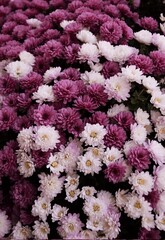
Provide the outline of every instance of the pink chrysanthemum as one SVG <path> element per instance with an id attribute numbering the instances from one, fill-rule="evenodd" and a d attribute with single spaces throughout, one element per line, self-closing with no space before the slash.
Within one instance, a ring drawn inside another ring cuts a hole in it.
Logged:
<path id="1" fill-rule="evenodd" d="M 143 28 L 147 30 L 152 32 L 157 31 L 158 25 L 158 23 L 154 18 L 150 17 L 144 17 L 140 19 L 140 24 L 142 27 Z"/>
<path id="2" fill-rule="evenodd" d="M 164 75 L 165 75 L 165 53 L 161 51 L 154 51 L 150 53 L 150 56 L 153 62 L 153 71 L 154 75 L 159 75 L 157 76 Z"/>
<path id="3" fill-rule="evenodd" d="M 108 61 L 104 63 L 103 66 L 102 72 L 105 78 L 110 78 L 110 77 L 115 75 L 120 72 L 120 68 L 118 63 L 112 61 Z"/>
<path id="4" fill-rule="evenodd" d="M 11 128 L 13 123 L 15 120 L 17 116 L 17 115 L 14 109 L 9 107 L 5 107 L 1 109 L 0 112 L 0 131 L 9 130 L 9 128 Z"/>
<path id="5" fill-rule="evenodd" d="M 105 175 L 105 179 L 106 177 L 109 181 L 110 182 L 117 183 L 122 181 L 125 175 L 126 170 L 126 166 L 123 164 L 121 163 L 123 162 L 116 162 L 109 164 L 109 165 L 104 171 Z"/>
<path id="6" fill-rule="evenodd" d="M 91 96 L 95 103 L 99 105 L 99 104 L 105 106 L 107 102 L 108 98 L 107 92 L 106 94 L 104 91 L 105 89 L 104 88 L 101 84 L 94 83 L 92 84 L 87 87 L 87 91 L 89 95 L 90 96 Z"/>
<path id="7" fill-rule="evenodd" d="M 34 121 L 36 125 L 51 125 L 55 123 L 56 111 L 55 111 L 53 106 L 49 106 L 49 105 L 44 104 L 40 106 L 39 105 L 38 109 L 35 109 L 34 112 L 34 116 L 33 114 Z"/>
<path id="8" fill-rule="evenodd" d="M 89 119 L 91 124 L 95 124 L 100 123 L 98 124 L 102 125 L 106 127 L 107 126 L 109 122 L 109 117 L 108 119 L 107 114 L 104 114 L 106 113 L 99 111 L 97 111 L 93 113 L 90 119 Z"/>
<path id="9" fill-rule="evenodd" d="M 50 156 L 50 151 L 44 152 L 40 151 L 42 150 L 38 150 L 36 151 L 32 151 L 32 155 L 34 163 L 37 169 L 38 168 L 42 168 L 44 165 L 45 167 L 48 162 L 48 160 Z"/>
<path id="10" fill-rule="evenodd" d="M 116 123 L 117 124 L 122 127 L 126 130 L 129 130 L 132 123 L 133 125 L 135 121 L 133 115 L 130 111 L 124 111 L 117 114 L 117 115 L 113 117 L 113 121 L 114 119 Z"/>
<path id="11" fill-rule="evenodd" d="M 74 106 L 79 110 L 85 110 L 89 112 L 93 112 L 98 106 L 98 104 L 94 101 L 92 97 L 88 95 L 82 95 L 84 96 L 79 96 L 74 102 Z"/>
<path id="12" fill-rule="evenodd" d="M 110 124 L 109 126 L 108 124 L 107 131 L 108 131 L 104 138 L 104 142 L 106 146 L 110 148 L 112 147 L 116 147 L 120 149 L 124 144 L 126 140 L 127 137 L 126 134 L 125 130 L 121 127 L 114 124 Z"/>
<path id="13" fill-rule="evenodd" d="M 60 80 L 62 81 L 57 82 L 53 87 L 54 94 L 57 98 L 58 101 L 63 101 L 64 105 L 65 104 L 72 101 L 74 99 L 75 99 L 79 92 L 78 89 L 76 81 L 64 80 Z"/>
<path id="14" fill-rule="evenodd" d="M 148 150 L 146 149 L 142 146 L 136 146 L 132 148 L 131 148 L 129 152 L 128 153 L 127 159 L 130 165 L 134 167 L 138 170 L 140 171 L 143 170 L 148 169 L 150 162 L 150 158 Z"/>
<path id="15" fill-rule="evenodd" d="M 149 239 L 159 240 L 161 239 L 160 232 L 160 231 L 156 229 L 151 229 L 149 232 L 147 229 L 143 228 L 141 228 L 139 234 L 139 239 L 142 240 L 151 240 Z"/>
<path id="16" fill-rule="evenodd" d="M 12 195 L 14 203 L 19 206 L 22 207 L 26 208 L 26 207 L 31 205 L 33 202 L 36 196 L 36 189 L 34 185 L 27 180 L 22 180 L 15 183 L 12 189 Z"/>

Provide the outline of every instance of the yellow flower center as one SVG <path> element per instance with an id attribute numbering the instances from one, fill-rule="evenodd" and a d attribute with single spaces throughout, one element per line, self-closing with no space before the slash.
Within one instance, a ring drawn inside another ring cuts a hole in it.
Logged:
<path id="1" fill-rule="evenodd" d="M 107 160 L 112 161 L 116 158 L 112 155 L 107 158 L 109 159 Z"/>
<path id="2" fill-rule="evenodd" d="M 92 163 L 91 160 L 87 160 L 86 162 L 86 166 L 89 167 L 93 164 Z"/>
<path id="3" fill-rule="evenodd" d="M 31 163 L 27 161 L 24 163 L 24 165 L 26 169 L 30 169 L 31 167 Z"/>
<path id="4" fill-rule="evenodd" d="M 40 138 L 44 141 L 45 141 L 49 139 L 47 135 L 45 134 Z"/>
<path id="5" fill-rule="evenodd" d="M 75 185 L 77 183 L 76 179 L 71 179 L 70 183 L 71 185 Z"/>
<path id="6" fill-rule="evenodd" d="M 58 166 L 58 162 L 57 161 L 53 161 L 51 164 L 52 167 L 55 168 Z"/>
<path id="7" fill-rule="evenodd" d="M 90 137 L 95 138 L 97 137 L 97 132 L 93 132 L 95 131 L 91 132 Z"/>
<path id="8" fill-rule="evenodd" d="M 163 127 L 164 128 L 160 128 L 159 131 L 160 134 L 165 134 L 165 128 Z"/>
<path id="9" fill-rule="evenodd" d="M 88 188 L 85 192 L 85 193 L 88 197 L 90 194 L 90 190 Z"/>
<path id="10" fill-rule="evenodd" d="M 75 196 L 75 191 L 73 190 L 72 189 L 69 193 L 70 196 L 73 197 Z"/>
<path id="11" fill-rule="evenodd" d="M 74 231 L 74 225 L 71 223 L 70 224 L 69 222 L 68 227 L 71 231 Z"/>
<path id="12" fill-rule="evenodd" d="M 134 205 L 134 207 L 140 209 L 141 207 L 141 205 L 139 201 L 137 201 Z"/>
<path id="13" fill-rule="evenodd" d="M 42 206 L 43 209 L 47 209 L 47 204 L 45 203 L 43 203 Z"/>
<path id="14" fill-rule="evenodd" d="M 92 152 L 95 156 L 98 156 L 99 155 L 99 151 L 98 148 L 94 148 L 93 147 Z"/>
<path id="15" fill-rule="evenodd" d="M 137 183 L 140 185 L 144 185 L 145 184 L 145 180 L 140 178 L 137 180 Z"/>
<path id="16" fill-rule="evenodd" d="M 96 212 L 100 211 L 100 206 L 98 204 L 94 204 L 93 207 L 94 212 Z"/>

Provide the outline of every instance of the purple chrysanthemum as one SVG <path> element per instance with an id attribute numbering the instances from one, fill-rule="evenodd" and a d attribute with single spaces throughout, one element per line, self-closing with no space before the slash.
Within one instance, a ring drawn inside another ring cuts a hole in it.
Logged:
<path id="1" fill-rule="evenodd" d="M 105 179 L 106 177 L 109 181 L 110 182 L 116 183 L 121 182 L 125 175 L 126 170 L 126 166 L 123 164 L 121 163 L 123 162 L 115 162 L 110 164 L 109 164 L 107 168 L 104 171 L 105 175 Z"/>
<path id="2" fill-rule="evenodd" d="M 74 44 L 74 43 L 70 45 L 65 47 L 64 52 L 65 54 L 64 55 L 67 61 L 67 62 L 72 64 L 77 61 L 78 57 L 78 53 L 80 48 L 79 44 Z"/>
<path id="3" fill-rule="evenodd" d="M 63 101 L 64 105 L 65 104 L 72 101 L 72 100 L 76 98 L 79 92 L 78 90 L 77 83 L 76 81 L 66 80 L 62 80 L 60 81 L 55 83 L 55 85 L 53 87 L 54 94 L 56 97 L 58 101 Z"/>
<path id="4" fill-rule="evenodd" d="M 152 239 L 157 240 L 161 239 L 160 232 L 160 231 L 156 229 L 151 229 L 149 232 L 147 229 L 143 228 L 141 228 L 139 234 L 139 239 L 142 240 L 150 240 Z"/>
<path id="5" fill-rule="evenodd" d="M 108 98 L 107 92 L 106 94 L 104 91 L 105 89 L 104 88 L 101 84 L 93 83 L 94 84 L 90 84 L 87 88 L 87 91 L 89 95 L 90 96 L 91 96 L 95 103 L 99 105 L 99 104 L 105 106 L 107 102 Z"/>
<path id="6" fill-rule="evenodd" d="M 108 119 L 107 114 L 104 114 L 106 113 L 99 111 L 95 111 L 97 112 L 94 112 L 89 120 L 90 120 L 89 122 L 93 124 L 95 124 L 100 123 L 98 124 L 102 125 L 106 127 L 107 126 L 109 122 L 109 117 Z"/>
<path id="7" fill-rule="evenodd" d="M 49 106 L 49 105 L 44 104 L 38 107 L 38 108 L 34 110 L 34 116 L 33 114 L 34 122 L 37 125 L 51 125 L 55 123 L 56 111 L 55 111 L 53 106 Z"/>
<path id="8" fill-rule="evenodd" d="M 92 97 L 88 95 L 82 95 L 84 96 L 79 96 L 74 102 L 74 106 L 79 110 L 85 110 L 89 112 L 93 112 L 98 106 L 98 104 L 94 101 Z"/>
<path id="9" fill-rule="evenodd" d="M 32 151 L 32 155 L 34 163 L 36 167 L 37 168 L 41 168 L 46 165 L 48 164 L 48 160 L 50 156 L 50 151 L 44 152 L 40 151 L 42 150 L 38 150 L 36 151 Z"/>
<path id="10" fill-rule="evenodd" d="M 145 74 L 151 74 L 153 72 L 154 66 L 152 59 L 150 57 L 140 54 L 138 55 L 134 55 L 129 59 L 128 64 L 131 65 L 135 65 L 138 69 L 139 67 L 141 71 Z"/>
<path id="11" fill-rule="evenodd" d="M 108 78 L 115 75 L 120 72 L 120 68 L 118 63 L 110 61 L 108 61 L 104 63 L 103 66 L 102 72 L 105 78 Z"/>
<path id="12" fill-rule="evenodd" d="M 120 149 L 124 144 L 126 140 L 127 137 L 126 134 L 125 130 L 121 127 L 116 125 L 117 124 L 111 124 L 109 125 L 108 125 L 107 129 L 107 133 L 104 138 L 104 142 L 107 147 L 111 148 L 112 146 L 116 147 Z"/>
<path id="13" fill-rule="evenodd" d="M 65 80 L 63 79 L 67 80 L 76 81 L 80 79 L 80 72 L 75 68 L 70 67 L 70 68 L 65 69 L 64 71 L 60 73 L 59 78 Z"/>
<path id="14" fill-rule="evenodd" d="M 14 109 L 9 107 L 5 107 L 1 109 L 0 112 L 0 131 L 9 130 L 9 128 L 11 128 L 13 123 L 15 120 L 17 116 L 17 115 Z"/>
<path id="15" fill-rule="evenodd" d="M 161 51 L 154 51 L 150 53 L 150 56 L 153 62 L 153 71 L 154 75 L 159 75 L 157 76 L 164 75 L 165 75 L 165 53 Z"/>
<path id="16" fill-rule="evenodd" d="M 146 197 L 147 201 L 150 202 L 152 208 L 155 209 L 156 209 L 157 203 L 158 203 L 160 194 L 158 190 L 152 190 Z"/>
<path id="17" fill-rule="evenodd" d="M 140 24 L 142 27 L 143 28 L 147 30 L 152 32 L 156 31 L 158 27 L 158 23 L 154 18 L 150 17 L 144 17 L 140 19 Z"/>
<path id="18" fill-rule="evenodd" d="M 116 123 L 117 124 L 122 127 L 126 130 L 129 130 L 132 123 L 133 125 L 135 121 L 133 115 L 130 111 L 124 111 L 119 113 L 113 117 L 113 121 L 114 119 Z"/>
<path id="19" fill-rule="evenodd" d="M 143 170 L 148 169 L 150 162 L 150 158 L 148 150 L 142 146 L 136 146 L 132 148 L 131 148 L 129 152 L 128 151 L 128 155 L 127 158 L 130 165 L 134 167 L 138 170 L 140 171 Z"/>
<path id="20" fill-rule="evenodd" d="M 21 180 L 17 182 L 16 182 L 12 188 L 12 195 L 14 203 L 19 206 L 22 207 L 26 208 L 26 207 L 31 205 L 33 202 L 36 196 L 36 189 L 34 185 L 27 180 Z"/>

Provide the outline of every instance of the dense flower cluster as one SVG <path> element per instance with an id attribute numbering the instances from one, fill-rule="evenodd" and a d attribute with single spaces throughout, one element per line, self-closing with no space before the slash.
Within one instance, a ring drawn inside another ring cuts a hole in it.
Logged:
<path id="1" fill-rule="evenodd" d="M 133 238 L 146 239 L 161 239 L 165 230 L 165 79 L 165 17 L 161 14 L 160 30 L 156 20 L 151 17 L 140 17 L 136 10 L 141 2 L 134 0 L 130 6 L 126 0 L 35 0 L 31 1 L 23 0 L 0 0 L 0 22 L 1 26 L 0 41 L 0 130 L 2 139 L 0 153 L 0 238 L 8 236 L 13 240 L 62 238 L 63 239 L 102 239 L 129 238 L 130 222 L 136 231 Z"/>

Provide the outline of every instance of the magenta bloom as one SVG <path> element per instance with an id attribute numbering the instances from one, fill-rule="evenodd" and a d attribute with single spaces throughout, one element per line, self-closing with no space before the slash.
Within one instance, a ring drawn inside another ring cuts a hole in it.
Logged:
<path id="1" fill-rule="evenodd" d="M 72 64 L 77 61 L 79 48 L 80 48 L 79 44 L 72 44 L 68 46 L 66 46 L 64 51 L 65 53 L 64 55 L 67 61 L 67 63 L 71 63 Z"/>
<path id="2" fill-rule="evenodd" d="M 115 120 L 116 124 L 117 124 L 122 127 L 126 130 L 129 130 L 132 123 L 133 124 L 135 121 L 133 115 L 130 111 L 124 111 L 119 113 L 115 116 L 114 116 L 113 120 Z"/>
<path id="3" fill-rule="evenodd" d="M 32 216 L 31 212 L 29 210 L 21 209 L 20 212 L 20 220 L 24 225 L 28 225 L 33 223 L 35 221 L 36 217 Z"/>
<path id="4" fill-rule="evenodd" d="M 104 125 L 106 127 L 107 126 L 109 122 L 109 117 L 108 119 L 107 114 L 104 114 L 106 113 L 99 111 L 97 111 L 93 113 L 91 118 L 89 119 L 90 121 L 90 123 L 95 124 L 99 123 L 100 125 Z"/>
<path id="5" fill-rule="evenodd" d="M 158 22 L 154 19 L 151 17 L 144 17 L 140 19 L 140 24 L 142 27 L 143 28 L 149 31 L 153 32 L 157 30 L 158 28 Z"/>
<path id="6" fill-rule="evenodd" d="M 21 116 L 18 116 L 14 122 L 13 126 L 12 127 L 14 131 L 18 132 L 22 130 L 24 128 L 29 128 L 31 123 L 30 119 L 25 115 Z"/>
<path id="7" fill-rule="evenodd" d="M 89 95 L 90 96 L 91 96 L 95 103 L 99 105 L 99 104 L 105 106 L 108 100 L 108 95 L 103 91 L 105 90 L 103 86 L 101 84 L 93 83 L 94 84 L 90 84 L 87 89 L 87 91 Z"/>
<path id="8" fill-rule="evenodd" d="M 107 131 L 108 131 L 104 138 L 104 142 L 107 147 L 111 148 L 112 146 L 116 147 L 120 149 L 124 144 L 126 140 L 127 137 L 126 134 L 125 130 L 121 127 L 116 125 L 117 124 L 110 124 L 109 126 L 108 124 Z"/>
<path id="9" fill-rule="evenodd" d="M 150 56 L 153 62 L 153 69 L 154 69 L 153 71 L 154 75 L 159 75 L 157 76 L 165 75 L 165 53 L 161 51 L 154 51 L 150 53 Z"/>
<path id="10" fill-rule="evenodd" d="M 16 111 L 17 107 L 17 93 L 12 93 L 7 96 L 6 97 L 3 101 L 3 106 L 10 107 L 10 108 L 14 108 Z"/>
<path id="11" fill-rule="evenodd" d="M 49 106 L 49 105 L 44 104 L 38 107 L 38 109 L 36 109 L 35 108 L 33 117 L 34 119 L 34 123 L 37 125 L 51 125 L 55 123 L 56 111 L 55 111 L 53 106 Z"/>
<path id="12" fill-rule="evenodd" d="M 104 171 L 105 175 L 105 179 L 106 177 L 109 181 L 110 182 L 116 183 L 121 182 L 125 175 L 126 170 L 126 166 L 123 164 L 121 163 L 123 162 L 115 162 L 110 164 L 109 164 L 107 168 Z"/>
<path id="13" fill-rule="evenodd" d="M 152 208 L 155 209 L 156 209 L 157 203 L 158 203 L 160 194 L 158 190 L 152 190 L 146 197 L 147 201 L 150 202 Z"/>
<path id="14" fill-rule="evenodd" d="M 64 80 L 60 80 L 62 81 L 56 82 L 55 83 L 53 87 L 53 89 L 55 96 L 56 96 L 58 101 L 63 101 L 64 103 L 65 104 L 72 101 L 77 96 L 79 92 L 76 81 Z"/>
<path id="15" fill-rule="evenodd" d="M 115 17 L 119 17 L 120 13 L 118 9 L 115 5 L 111 4 L 109 4 L 105 6 L 105 13 L 112 17 L 117 18 Z"/>
<path id="16" fill-rule="evenodd" d="M 70 68 L 65 69 L 62 73 L 61 71 L 59 78 L 65 80 L 63 79 L 67 80 L 65 79 L 69 80 L 74 81 L 80 80 L 80 72 L 75 68 L 70 67 Z"/>
<path id="17" fill-rule="evenodd" d="M 72 108 L 63 108 L 59 110 L 57 114 L 56 123 L 57 128 L 64 130 L 66 130 L 72 127 L 72 125 L 80 119 L 80 115 L 76 109 Z"/>
<path id="18" fill-rule="evenodd" d="M 12 196 L 15 204 L 21 207 L 27 208 L 25 207 L 32 205 L 33 202 L 36 196 L 37 190 L 36 192 L 36 187 L 31 183 L 27 180 L 23 179 L 25 180 L 21 180 L 17 182 L 16 182 L 12 188 Z"/>
<path id="19" fill-rule="evenodd" d="M 118 63 L 110 61 L 108 61 L 104 63 L 103 66 L 102 72 L 105 78 L 108 78 L 115 75 L 120 72 L 120 68 Z"/>
<path id="20" fill-rule="evenodd" d="M 133 147 L 128 153 L 128 155 L 127 159 L 130 165 L 131 165 L 136 168 L 136 169 L 140 171 L 143 170 L 148 169 L 150 162 L 150 158 L 148 150 L 141 146 L 137 146 Z"/>
<path id="21" fill-rule="evenodd" d="M 34 91 L 37 89 L 42 82 L 42 76 L 39 74 L 35 72 L 31 72 L 33 73 L 28 74 L 26 77 L 22 78 L 20 84 L 23 90 L 24 89 Z"/>
<path id="22" fill-rule="evenodd" d="M 99 24 L 98 23 L 97 15 L 91 12 L 88 12 L 84 11 L 80 14 L 82 15 L 79 15 L 77 19 L 78 23 L 82 24 L 83 26 L 88 28 L 89 27 L 91 28 Z"/>
<path id="23" fill-rule="evenodd" d="M 112 44 L 117 44 L 122 37 L 123 32 L 122 29 L 122 28 L 119 23 L 118 23 L 114 20 L 110 20 L 112 21 L 108 21 L 102 24 L 102 26 L 100 28 L 100 36 L 102 39 L 103 40 L 108 41 Z"/>
<path id="24" fill-rule="evenodd" d="M 156 229 L 152 229 L 149 231 L 144 228 L 141 228 L 139 234 L 139 239 L 142 240 L 150 240 L 152 239 L 157 240 L 161 239 L 160 232 L 160 231 Z"/>
<path id="25" fill-rule="evenodd" d="M 48 164 L 48 160 L 50 156 L 50 151 L 44 152 L 43 152 L 39 150 L 35 151 L 32 151 L 32 155 L 34 163 L 36 167 L 37 168 L 41 168 L 47 164 Z"/>
<path id="26" fill-rule="evenodd" d="M 134 65 L 138 68 L 140 68 L 141 72 L 142 70 L 144 74 L 151 74 L 153 72 L 154 66 L 152 59 L 150 57 L 140 54 L 138 55 L 133 55 L 128 62 L 129 65 Z"/>
<path id="27" fill-rule="evenodd" d="M 17 116 L 17 115 L 13 108 L 7 107 L 5 107 L 1 109 L 0 112 L 0 131 L 9 130 L 9 128 L 11 128 L 13 123 L 15 120 Z"/>
<path id="28" fill-rule="evenodd" d="M 85 110 L 89 112 L 93 112 L 98 106 L 98 104 L 94 101 L 92 97 L 88 95 L 82 95 L 84 96 L 79 96 L 74 102 L 74 106 L 79 110 Z"/>

